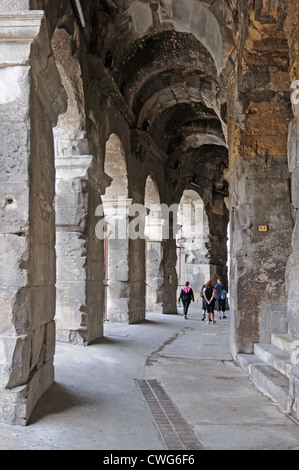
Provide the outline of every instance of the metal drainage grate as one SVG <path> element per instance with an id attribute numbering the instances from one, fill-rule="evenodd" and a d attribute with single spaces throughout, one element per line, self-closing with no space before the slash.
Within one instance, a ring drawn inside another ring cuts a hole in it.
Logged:
<path id="1" fill-rule="evenodd" d="M 173 402 L 167 394 L 162 386 L 155 379 L 149 380 L 136 380 L 135 381 L 144 396 L 146 403 L 153 417 L 165 443 L 169 450 L 202 450 L 203 448 L 200 442 L 189 425 L 183 417 Z"/>

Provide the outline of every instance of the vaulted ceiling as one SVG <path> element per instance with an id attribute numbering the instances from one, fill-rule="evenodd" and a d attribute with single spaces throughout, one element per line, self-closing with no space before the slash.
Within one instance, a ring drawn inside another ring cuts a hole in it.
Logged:
<path id="1" fill-rule="evenodd" d="M 237 17 L 234 9 L 237 2 L 225 0 L 170 0 L 166 1 L 152 0 L 105 0 L 100 2 L 93 13 L 92 34 L 91 42 L 95 52 L 101 55 L 115 82 L 133 114 L 136 127 L 147 132 L 171 162 L 179 160 L 189 167 L 193 165 L 201 166 L 212 165 L 222 171 L 227 165 L 228 158 L 226 132 L 226 96 L 221 77 L 227 62 L 235 52 L 236 23 Z"/>

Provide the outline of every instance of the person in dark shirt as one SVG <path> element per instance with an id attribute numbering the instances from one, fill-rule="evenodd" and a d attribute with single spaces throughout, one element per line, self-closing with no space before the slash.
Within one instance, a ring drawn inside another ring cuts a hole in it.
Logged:
<path id="1" fill-rule="evenodd" d="M 215 298 L 216 294 L 216 290 L 213 288 L 212 281 L 208 281 L 205 286 L 205 287 L 203 291 L 204 298 L 206 302 L 207 319 L 207 323 L 212 323 L 210 322 L 216 323 L 214 318 Z M 212 316 L 212 320 L 210 319 L 210 315 Z"/>
<path id="2" fill-rule="evenodd" d="M 187 315 L 190 303 L 191 303 L 191 299 L 194 303 L 194 296 L 192 288 L 189 287 L 189 283 L 190 282 L 186 281 L 185 285 L 181 290 L 180 294 L 179 301 L 182 300 L 184 312 L 184 316 L 186 320 L 187 319 Z"/>
<path id="3" fill-rule="evenodd" d="M 220 279 L 217 279 L 217 283 L 214 287 L 214 288 L 216 292 L 216 305 L 218 314 L 218 318 L 221 319 L 221 312 L 222 310 L 223 318 L 223 319 L 227 318 L 225 315 L 225 305 L 226 295 L 225 296 L 223 300 L 222 296 L 223 298 L 223 291 L 225 291 L 225 295 L 226 294 L 225 287 L 222 283 Z"/>

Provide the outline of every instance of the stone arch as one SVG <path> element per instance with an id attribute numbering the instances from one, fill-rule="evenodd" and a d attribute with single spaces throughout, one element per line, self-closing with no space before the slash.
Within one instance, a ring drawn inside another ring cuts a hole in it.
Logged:
<path id="1" fill-rule="evenodd" d="M 105 194 L 105 198 L 115 199 L 116 198 L 128 198 L 128 180 L 126 160 L 123 146 L 120 139 L 118 135 L 114 133 L 112 133 L 106 143 L 105 162 L 104 167 L 105 173 L 107 173 L 112 179 L 111 185 L 107 188 Z"/>
<path id="2" fill-rule="evenodd" d="M 106 190 L 104 196 L 102 196 L 103 208 L 106 223 L 105 230 L 105 319 L 117 322 L 129 322 L 129 303 L 130 297 L 129 274 L 129 255 L 128 218 L 131 201 L 128 197 L 128 180 L 126 160 L 123 146 L 120 139 L 117 134 L 112 133 L 106 143 L 105 160 L 104 171 L 112 179 L 111 184 Z"/>
<path id="3" fill-rule="evenodd" d="M 144 204 L 148 212 L 145 222 L 145 256 L 146 260 L 145 264 L 146 304 L 146 311 L 162 312 L 163 298 L 163 251 L 162 238 L 163 220 L 161 219 L 160 202 L 160 198 L 158 188 L 154 178 L 150 175 L 146 179 Z"/>
<path id="4" fill-rule="evenodd" d="M 231 8 L 222 0 L 218 0 L 211 6 L 199 0 L 186 0 L 182 2 L 179 0 L 174 0 L 170 2 L 162 2 L 154 8 L 152 4 L 144 2 L 140 0 L 135 0 L 130 6 L 132 26 L 136 36 L 142 36 L 154 31 L 163 30 L 170 28 L 179 32 L 190 33 L 194 35 L 209 51 L 212 55 L 218 71 L 222 68 L 224 62 L 234 46 L 233 35 L 233 21 Z"/>
<path id="5" fill-rule="evenodd" d="M 193 289 L 195 298 L 195 302 L 201 302 L 200 295 L 201 286 L 208 280 L 214 277 L 212 266 L 210 264 L 209 253 L 207 248 L 210 235 L 209 223 L 203 201 L 199 194 L 193 189 L 185 189 L 180 200 L 178 208 L 178 223 L 179 229 L 176 236 L 177 252 L 177 266 L 176 266 L 178 278 L 178 293 L 187 280 L 189 281 Z"/>

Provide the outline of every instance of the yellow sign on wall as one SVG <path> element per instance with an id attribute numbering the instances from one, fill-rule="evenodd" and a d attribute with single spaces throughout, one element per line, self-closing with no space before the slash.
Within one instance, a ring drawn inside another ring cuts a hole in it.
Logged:
<path id="1" fill-rule="evenodd" d="M 259 232 L 267 232 L 268 230 L 268 226 L 266 225 L 259 225 Z"/>

